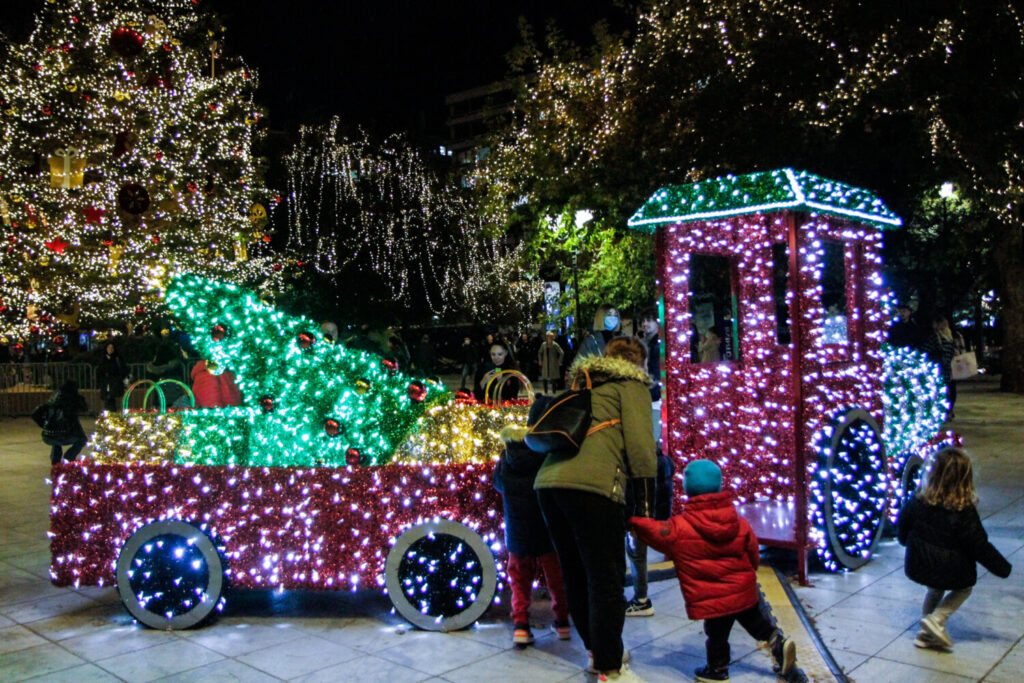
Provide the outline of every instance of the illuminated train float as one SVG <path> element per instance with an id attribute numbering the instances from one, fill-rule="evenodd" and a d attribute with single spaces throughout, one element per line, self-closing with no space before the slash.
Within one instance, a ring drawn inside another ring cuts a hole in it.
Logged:
<path id="1" fill-rule="evenodd" d="M 232 368 L 248 406 L 209 409 L 164 410 L 163 385 L 149 386 L 142 410 L 101 415 L 89 459 L 52 468 L 51 579 L 59 586 L 115 585 L 130 614 L 147 626 L 166 630 L 196 627 L 222 608 L 226 589 L 386 590 L 400 615 L 425 630 L 453 630 L 472 624 L 493 602 L 502 573 L 501 504 L 490 478 L 505 423 L 525 423 L 526 404 L 484 406 L 457 398 L 435 383 L 406 376 L 387 360 L 328 341 L 310 320 L 285 315 L 234 285 L 184 275 L 169 283 L 166 302 L 210 366 Z M 717 461 L 763 543 L 796 549 L 805 579 L 807 550 L 815 548 L 828 568 L 854 568 L 867 561 L 908 480 L 940 441 L 941 385 L 935 370 L 912 352 L 883 355 L 884 326 L 879 275 L 881 228 L 900 221 L 866 191 L 787 169 L 659 190 L 630 221 L 630 227 L 656 233 L 666 338 L 666 448 L 680 468 L 698 456 Z M 145 410 L 150 395 L 157 396 L 160 410 Z"/>

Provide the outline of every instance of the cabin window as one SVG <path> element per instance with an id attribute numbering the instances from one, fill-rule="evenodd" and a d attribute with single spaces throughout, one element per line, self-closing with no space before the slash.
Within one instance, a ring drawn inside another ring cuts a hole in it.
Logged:
<path id="1" fill-rule="evenodd" d="M 774 243 L 772 247 L 773 267 L 772 280 L 777 343 L 781 345 L 791 344 L 790 317 L 790 310 L 789 301 L 787 296 L 789 283 L 789 257 L 786 243 Z"/>
<path id="2" fill-rule="evenodd" d="M 691 315 L 691 361 L 695 363 L 707 363 L 739 360 L 738 298 L 734 283 L 732 263 L 728 257 L 693 253 L 690 260 L 689 291 L 689 308 Z"/>
<path id="3" fill-rule="evenodd" d="M 821 278 L 822 294 L 822 306 L 824 311 L 823 328 L 823 339 L 826 344 L 844 344 L 848 343 L 847 307 L 844 244 L 839 242 L 823 242 L 824 249 Z"/>

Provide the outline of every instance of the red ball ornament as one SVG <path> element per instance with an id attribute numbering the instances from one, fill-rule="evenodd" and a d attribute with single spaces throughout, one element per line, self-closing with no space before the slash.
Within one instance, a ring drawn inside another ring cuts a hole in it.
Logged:
<path id="1" fill-rule="evenodd" d="M 211 329 L 211 339 L 216 342 L 219 342 L 230 336 L 230 329 L 225 325 L 217 322 Z"/>
<path id="2" fill-rule="evenodd" d="M 407 393 L 409 397 L 413 402 L 420 403 L 424 401 L 427 395 L 427 389 L 424 384 L 418 381 L 412 381 L 407 388 Z"/>
<path id="3" fill-rule="evenodd" d="M 358 466 L 361 462 L 361 454 L 357 449 L 353 448 L 349 448 L 346 450 L 345 459 L 346 465 L 351 466 Z"/>
<path id="4" fill-rule="evenodd" d="M 140 305 L 141 306 L 136 306 L 135 311 L 135 313 L 140 315 L 146 313 L 146 309 L 145 307 Z"/>
<path id="5" fill-rule="evenodd" d="M 310 332 L 303 332 L 299 333 L 297 340 L 299 347 L 303 349 L 309 349 L 315 342 L 315 337 Z"/>
<path id="6" fill-rule="evenodd" d="M 142 52 L 144 43 L 142 36 L 138 32 L 133 29 L 125 27 L 120 27 L 112 31 L 109 41 L 109 45 L 112 51 L 122 57 L 134 57 L 138 55 Z"/>
<path id="7" fill-rule="evenodd" d="M 64 336 L 58 335 L 52 338 L 52 343 L 58 346 L 63 346 L 66 340 Z"/>
<path id="8" fill-rule="evenodd" d="M 393 373 L 397 371 L 398 365 L 396 361 L 392 359 L 382 359 L 382 365 L 386 368 L 389 373 Z"/>
<path id="9" fill-rule="evenodd" d="M 339 435 L 341 431 L 341 425 L 337 419 L 329 418 L 324 421 L 324 431 L 331 437 L 335 437 Z"/>
<path id="10" fill-rule="evenodd" d="M 269 395 L 264 395 L 258 399 L 258 404 L 263 412 L 264 413 L 270 413 L 274 411 L 276 407 L 276 403 L 273 397 Z"/>
<path id="11" fill-rule="evenodd" d="M 282 265 L 278 263 L 276 263 L 272 265 L 272 270 L 276 272 L 281 271 L 282 269 Z"/>
<path id="12" fill-rule="evenodd" d="M 470 401 L 474 399 L 473 393 L 471 391 L 464 389 L 459 389 L 455 395 L 455 399 L 461 401 Z"/>

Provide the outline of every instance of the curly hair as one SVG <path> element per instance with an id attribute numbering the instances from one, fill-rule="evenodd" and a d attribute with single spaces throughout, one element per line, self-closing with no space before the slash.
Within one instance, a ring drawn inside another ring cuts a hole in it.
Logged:
<path id="1" fill-rule="evenodd" d="M 605 345 L 604 356 L 609 357 L 620 358 L 639 366 L 643 366 L 647 358 L 647 350 L 643 343 L 632 337 L 621 336 L 613 338 Z"/>
<path id="2" fill-rule="evenodd" d="M 963 449 L 951 446 L 942 449 L 935 455 L 926 479 L 916 496 L 928 504 L 942 507 L 946 509 L 960 511 L 977 504 L 978 498 L 975 491 L 970 457 Z"/>

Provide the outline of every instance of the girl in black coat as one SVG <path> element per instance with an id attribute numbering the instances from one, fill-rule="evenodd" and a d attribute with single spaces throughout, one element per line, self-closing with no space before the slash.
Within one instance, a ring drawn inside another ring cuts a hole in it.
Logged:
<path id="1" fill-rule="evenodd" d="M 506 427 L 500 435 L 505 442 L 505 449 L 494 472 L 494 485 L 503 498 L 506 544 L 509 550 L 508 572 L 511 589 L 512 616 L 514 625 L 513 642 L 519 648 L 535 642 L 530 630 L 529 615 L 533 581 L 539 567 L 544 573 L 555 619 L 553 627 L 560 639 L 567 640 L 571 637 L 568 606 L 559 560 L 552 543 L 533 486 L 536 475 L 546 456 L 531 451 L 523 442 L 526 428 Z M 540 395 L 531 408 L 528 423 L 532 425 L 546 410 L 553 398 Z"/>
<path id="2" fill-rule="evenodd" d="M 989 541 L 975 506 L 977 502 L 970 459 L 963 449 L 948 446 L 936 454 L 924 486 L 908 502 L 900 514 L 899 525 L 899 542 L 906 546 L 905 571 L 908 578 L 927 587 L 920 630 L 914 643 L 917 647 L 950 650 L 953 643 L 945 627 L 947 620 L 970 595 L 977 580 L 976 563 L 980 563 L 994 575 L 1004 578 L 1010 575 L 1011 565 Z"/>
<path id="3" fill-rule="evenodd" d="M 84 397 L 79 393 L 77 382 L 68 379 L 47 402 L 38 406 L 32 414 L 32 418 L 42 429 L 42 440 L 51 447 L 51 464 L 56 465 L 63 459 L 69 462 L 74 461 L 87 443 L 87 438 L 78 416 L 88 410 Z M 62 452 L 62 446 L 71 446 L 66 452 Z"/>
<path id="4" fill-rule="evenodd" d="M 497 381 L 492 382 L 503 370 L 520 370 L 517 362 L 508 345 L 504 341 L 496 340 L 491 343 L 489 350 L 490 361 L 481 364 L 475 375 L 474 382 L 474 395 L 477 401 L 482 403 L 508 401 L 516 398 L 520 391 L 520 381 L 514 377 L 508 378 L 501 386 L 500 396 L 496 395 Z"/>

